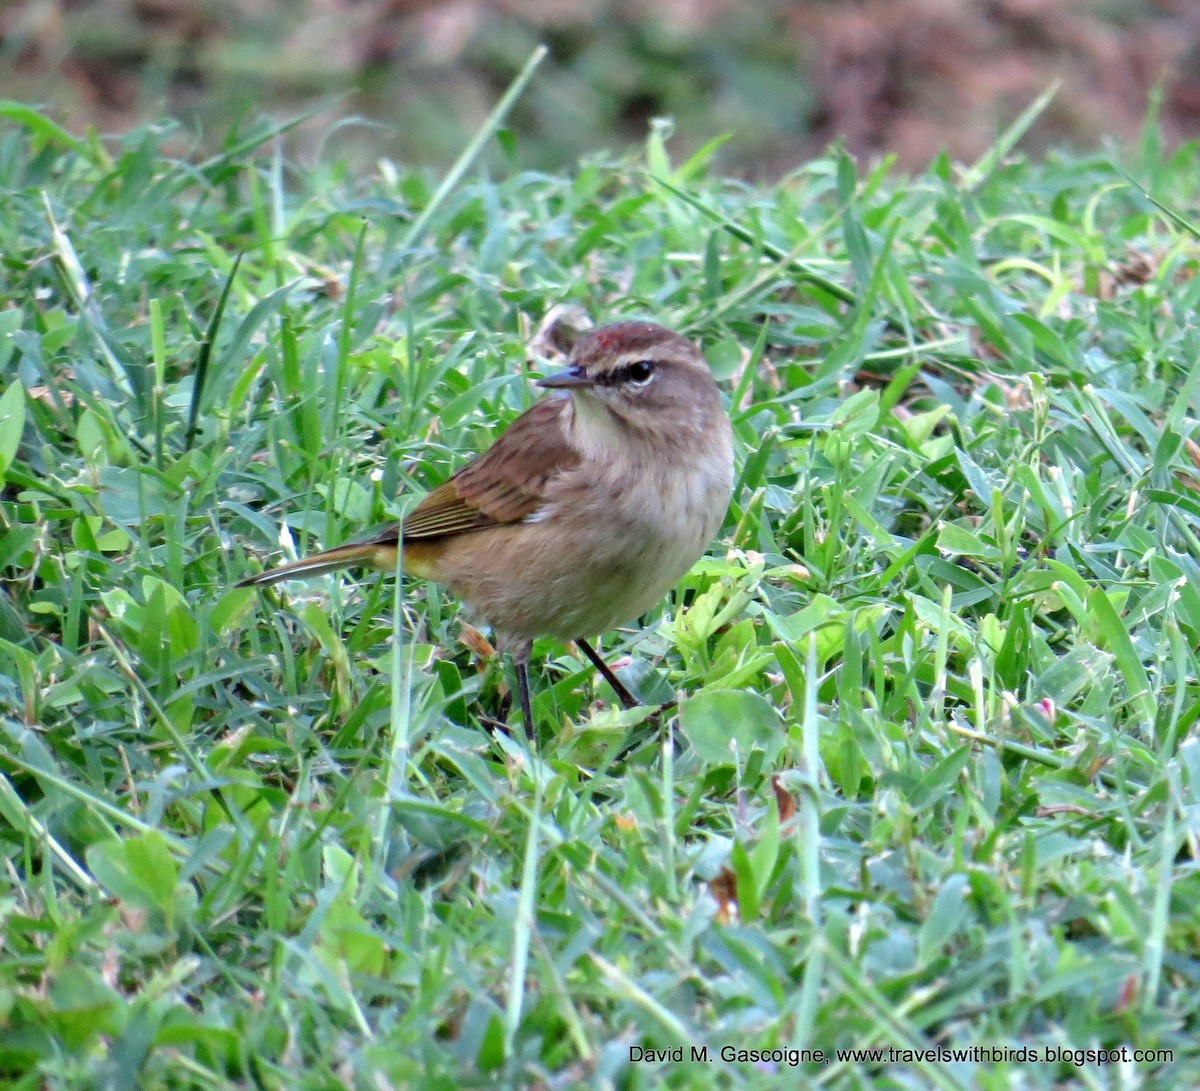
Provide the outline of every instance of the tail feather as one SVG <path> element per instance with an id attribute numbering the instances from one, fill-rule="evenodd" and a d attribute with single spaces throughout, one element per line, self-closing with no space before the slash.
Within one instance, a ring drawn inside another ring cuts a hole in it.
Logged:
<path id="1" fill-rule="evenodd" d="M 369 542 L 338 546 L 245 578 L 236 583 L 234 587 L 268 586 L 285 580 L 308 578 L 355 565 L 375 567 L 385 567 L 379 563 L 387 560 L 381 556 L 382 548 L 379 542 Z M 394 565 L 395 545 L 392 546 L 391 557 Z"/>

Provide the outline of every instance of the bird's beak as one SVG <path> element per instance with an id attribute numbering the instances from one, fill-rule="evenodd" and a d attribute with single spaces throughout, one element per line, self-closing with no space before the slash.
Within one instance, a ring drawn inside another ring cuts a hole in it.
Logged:
<path id="1" fill-rule="evenodd" d="M 585 375 L 579 367 L 572 367 L 565 370 L 553 373 L 536 380 L 537 385 L 549 389 L 563 389 L 586 388 L 594 385 L 594 381 Z"/>

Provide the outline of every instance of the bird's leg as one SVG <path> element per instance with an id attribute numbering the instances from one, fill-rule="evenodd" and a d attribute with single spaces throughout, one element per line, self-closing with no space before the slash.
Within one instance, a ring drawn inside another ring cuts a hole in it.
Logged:
<path id="1" fill-rule="evenodd" d="M 585 640 L 581 638 L 575 641 L 595 668 L 609 684 L 619 700 L 626 709 L 638 708 L 639 702 L 627 688 L 618 679 L 594 648 Z"/>
<path id="2" fill-rule="evenodd" d="M 528 670 L 532 647 L 532 641 L 524 641 L 514 646 L 510 643 L 509 650 L 513 660 L 517 678 L 519 699 L 527 737 L 532 740 L 535 736 L 535 728 L 532 714 Z"/>
<path id="3" fill-rule="evenodd" d="M 526 735 L 531 741 L 535 736 L 534 723 L 532 718 L 528 671 L 528 664 L 518 660 L 515 664 L 518 683 L 520 701 L 525 724 Z"/>

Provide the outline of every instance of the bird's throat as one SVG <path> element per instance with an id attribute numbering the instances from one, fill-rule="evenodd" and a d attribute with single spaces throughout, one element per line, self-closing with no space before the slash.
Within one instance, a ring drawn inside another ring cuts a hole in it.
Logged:
<path id="1" fill-rule="evenodd" d="M 570 442 L 585 460 L 600 459 L 606 462 L 621 456 L 628 446 L 628 427 L 609 407 L 592 395 L 584 392 L 577 392 L 571 395 L 571 413 L 568 428 Z"/>

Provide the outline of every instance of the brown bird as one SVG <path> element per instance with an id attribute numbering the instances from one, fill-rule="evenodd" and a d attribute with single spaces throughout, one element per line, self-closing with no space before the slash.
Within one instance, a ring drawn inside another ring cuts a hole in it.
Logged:
<path id="1" fill-rule="evenodd" d="M 494 631 L 500 648 L 514 657 L 526 730 L 533 731 L 527 671 L 533 638 L 544 635 L 576 642 L 627 708 L 638 703 L 586 639 L 627 623 L 653 607 L 702 554 L 724 519 L 732 488 L 732 433 L 714 379 L 699 349 L 686 338 L 652 322 L 625 321 L 587 331 L 575 342 L 564 370 L 537 381 L 553 393 L 516 419 L 491 447 L 426 496 L 403 520 L 359 541 L 338 546 L 242 580 L 237 586 L 261 586 L 356 565 L 394 571 L 401 541 L 404 571 L 445 585 Z"/>

